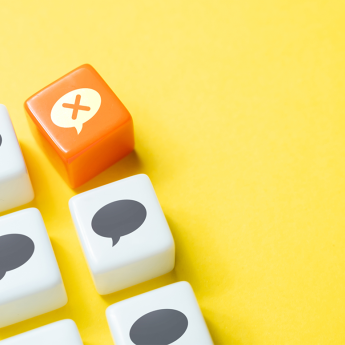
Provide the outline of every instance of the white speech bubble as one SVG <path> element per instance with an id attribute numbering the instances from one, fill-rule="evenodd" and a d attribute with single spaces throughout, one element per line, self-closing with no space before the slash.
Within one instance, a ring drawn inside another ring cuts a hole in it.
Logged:
<path id="1" fill-rule="evenodd" d="M 78 135 L 81 131 L 84 123 L 88 121 L 96 114 L 100 107 L 101 103 L 101 95 L 96 91 L 89 88 L 81 88 L 69 92 L 60 98 L 54 105 L 51 111 L 51 118 L 54 124 L 60 127 L 67 128 L 76 128 Z"/>

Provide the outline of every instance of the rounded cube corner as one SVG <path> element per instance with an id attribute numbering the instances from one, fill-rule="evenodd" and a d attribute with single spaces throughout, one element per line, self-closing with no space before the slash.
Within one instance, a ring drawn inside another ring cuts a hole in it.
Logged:
<path id="1" fill-rule="evenodd" d="M 73 331 L 77 329 L 78 329 L 76 324 L 74 320 L 70 319 L 64 319 L 57 321 L 53 324 L 51 324 L 59 327 L 60 326 L 72 329 Z"/>
<path id="2" fill-rule="evenodd" d="M 32 186 L 31 184 L 31 190 L 30 195 L 27 199 L 26 203 L 28 203 L 32 202 L 35 198 L 35 196 L 36 196 Z"/>
<path id="3" fill-rule="evenodd" d="M 31 214 L 43 221 L 43 218 L 41 213 L 39 209 L 35 207 L 30 207 L 28 208 L 27 208 L 21 211 L 21 212 L 25 213 L 24 212 L 28 214 Z"/>
<path id="4" fill-rule="evenodd" d="M 171 285 L 173 285 L 178 286 L 180 289 L 188 291 L 194 296 L 195 296 L 194 290 L 191 284 L 187 281 L 181 281 L 177 282 Z"/>
<path id="5" fill-rule="evenodd" d="M 68 294 L 67 296 L 66 290 L 63 298 L 63 303 L 62 301 L 61 305 L 60 309 L 61 308 L 67 305 L 69 301 Z M 73 320 L 69 320 L 72 321 L 75 327 L 77 327 L 74 321 Z"/>
<path id="6" fill-rule="evenodd" d="M 85 68 L 97 73 L 98 74 L 95 68 L 89 63 L 85 63 L 81 65 L 74 70 L 74 71 L 77 70 L 84 68 Z M 71 74 L 73 72 L 72 70 Z"/>
<path id="7" fill-rule="evenodd" d="M 108 319 L 112 316 L 112 315 L 114 308 L 115 304 L 113 304 L 107 307 L 105 312 L 107 320 Z"/>
<path id="8" fill-rule="evenodd" d="M 24 108 L 26 111 L 27 112 L 29 113 L 30 111 L 29 107 L 29 103 L 32 98 L 32 96 L 29 97 L 25 100 L 23 104 Z"/>
<path id="9" fill-rule="evenodd" d="M 76 205 L 76 201 L 77 201 L 79 195 L 75 195 L 73 196 L 69 199 L 68 204 L 70 211 L 71 212 L 73 211 Z"/>
<path id="10" fill-rule="evenodd" d="M 134 175 L 137 176 L 139 178 L 148 182 L 151 184 L 152 184 L 152 182 L 150 178 L 147 174 L 142 173 L 140 174 Z"/>
<path id="11" fill-rule="evenodd" d="M 64 324 L 69 324 L 69 325 L 77 327 L 77 326 L 74 320 L 70 319 L 64 319 L 60 321 L 66 323 Z"/>

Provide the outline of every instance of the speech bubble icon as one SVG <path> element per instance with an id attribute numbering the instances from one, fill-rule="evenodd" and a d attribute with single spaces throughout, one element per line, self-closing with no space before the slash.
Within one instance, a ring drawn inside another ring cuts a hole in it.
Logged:
<path id="1" fill-rule="evenodd" d="M 117 244 L 121 237 L 130 234 L 139 228 L 145 221 L 147 214 L 146 208 L 139 202 L 132 200 L 120 200 L 113 202 L 106 205 L 96 212 L 91 223 L 93 231 L 100 236 L 105 237 L 112 238 L 114 247 Z"/>
<path id="2" fill-rule="evenodd" d="M 172 309 L 160 309 L 146 314 L 138 319 L 133 325 L 130 330 L 130 337 L 133 343 L 137 345 L 143 345 L 147 344 L 154 345 L 168 345 L 181 338 L 188 328 L 188 319 L 182 312 Z"/>
<path id="3" fill-rule="evenodd" d="M 98 111 L 101 105 L 101 95 L 96 91 L 89 88 L 81 88 L 69 92 L 60 98 L 54 105 L 51 111 L 51 118 L 53 123 L 58 126 L 64 128 L 76 128 L 78 135 L 81 131 L 84 123 L 90 120 Z"/>
<path id="4" fill-rule="evenodd" d="M 28 237 L 24 235 L 18 234 L 9 234 L 7 235 L 0 236 L 0 281 L 5 276 L 6 272 L 16 269 L 20 267 L 26 263 L 32 256 L 34 252 L 35 248 L 34 242 Z"/>

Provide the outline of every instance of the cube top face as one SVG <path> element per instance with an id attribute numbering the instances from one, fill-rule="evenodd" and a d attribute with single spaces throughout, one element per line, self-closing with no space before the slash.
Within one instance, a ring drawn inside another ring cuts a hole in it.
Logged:
<path id="1" fill-rule="evenodd" d="M 109 307 L 106 312 L 109 325 L 116 345 L 139 345 L 146 344 L 157 345 L 161 344 L 186 345 L 196 344 L 201 345 L 213 345 L 213 343 L 191 286 L 185 282 L 178 282 L 117 303 Z"/>
<path id="2" fill-rule="evenodd" d="M 40 131 L 47 139 L 63 160 L 67 161 L 72 160 L 103 138 L 107 137 L 111 133 L 115 131 L 126 123 L 132 121 L 130 114 L 114 93 L 92 66 L 88 65 L 82 65 L 46 87 L 28 99 L 25 103 L 25 107 L 29 115 L 37 126 Z"/>
<path id="3" fill-rule="evenodd" d="M 150 180 L 147 175 L 136 175 L 131 177 L 106 185 L 78 195 L 72 198 L 69 203 L 72 216 L 89 266 L 93 274 L 104 273 L 130 264 L 165 251 L 175 245 L 174 241 Z"/>
<path id="4" fill-rule="evenodd" d="M 83 345 L 79 332 L 75 323 L 71 320 L 62 320 L 30 331 L 16 336 L 12 337 L 0 342 L 1 345 L 63 345 Z"/>
<path id="5" fill-rule="evenodd" d="M 22 173 L 26 173 L 26 168 L 25 164 L 19 145 L 10 117 L 7 110 L 5 106 L 0 104 L 0 182 L 5 181 L 15 175 L 18 175 Z"/>
<path id="6" fill-rule="evenodd" d="M 0 306 L 50 288 L 62 283 L 61 275 L 56 260 L 45 226 L 43 220 L 39 211 L 34 208 L 30 208 L 0 217 Z"/>

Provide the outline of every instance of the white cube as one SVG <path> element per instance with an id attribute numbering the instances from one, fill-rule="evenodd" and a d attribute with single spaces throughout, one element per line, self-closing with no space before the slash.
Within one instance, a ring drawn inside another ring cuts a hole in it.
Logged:
<path id="1" fill-rule="evenodd" d="M 0 212 L 25 204 L 33 200 L 34 194 L 32 186 L 20 147 L 6 107 L 0 104 Z"/>
<path id="2" fill-rule="evenodd" d="M 0 217 L 0 327 L 4 327 L 62 307 L 67 303 L 67 297 L 57 262 L 40 212 L 34 208 L 30 208 Z"/>
<path id="3" fill-rule="evenodd" d="M 150 180 L 146 175 L 141 174 L 118 181 L 75 196 L 70 200 L 69 204 L 74 223 L 92 276 L 97 290 L 101 294 L 108 294 L 154 278 L 169 272 L 174 268 L 175 260 L 175 247 L 172 235 Z"/>
<path id="4" fill-rule="evenodd" d="M 74 321 L 67 319 L 65 320 L 59 321 L 21 334 L 7 339 L 0 342 L 1 345 L 83 345 L 78 329 Z"/>
<path id="5" fill-rule="evenodd" d="M 173 343 L 175 345 L 213 345 L 212 340 L 192 288 L 188 282 L 179 282 L 140 295 L 111 305 L 106 311 L 107 318 L 114 342 L 118 345 L 168 345 Z"/>

